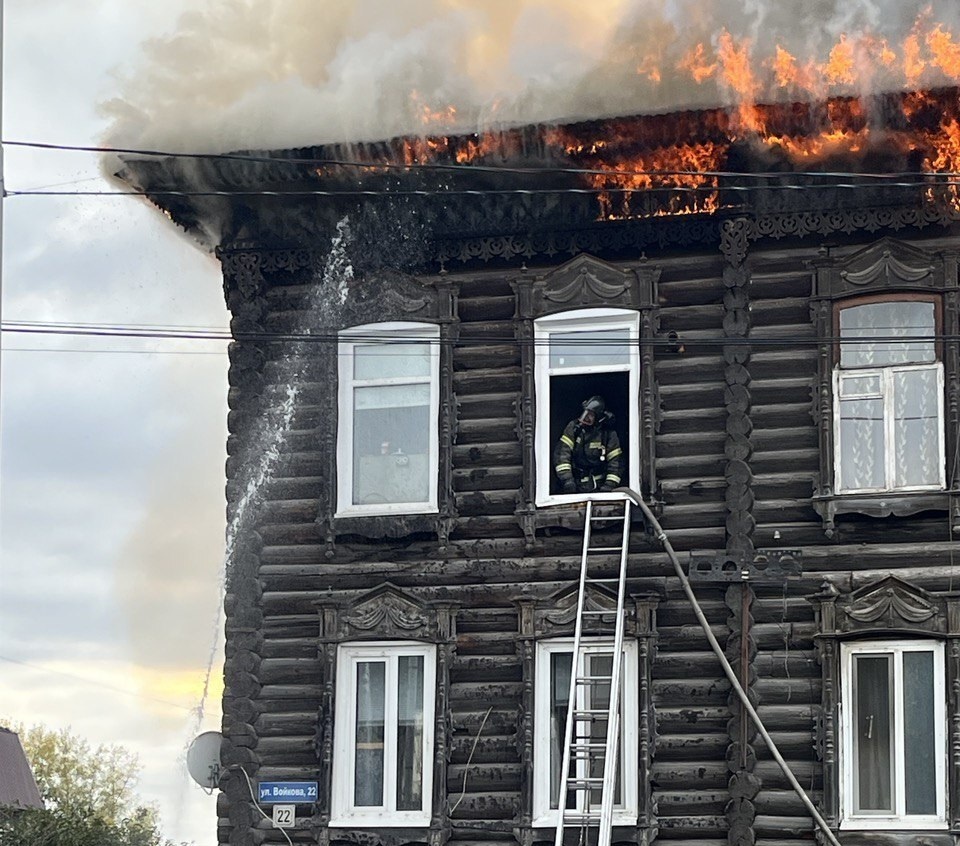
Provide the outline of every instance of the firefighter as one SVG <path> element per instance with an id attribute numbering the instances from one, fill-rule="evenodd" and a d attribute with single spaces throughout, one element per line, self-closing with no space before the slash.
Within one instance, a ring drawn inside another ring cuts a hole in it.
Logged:
<path id="1" fill-rule="evenodd" d="M 562 493 L 567 494 L 611 491 L 620 485 L 624 469 L 624 458 L 617 433 L 612 427 L 613 415 L 606 409 L 604 399 L 600 396 L 593 396 L 582 402 L 582 413 L 575 419 L 569 422 L 554 450 L 554 467 Z"/>

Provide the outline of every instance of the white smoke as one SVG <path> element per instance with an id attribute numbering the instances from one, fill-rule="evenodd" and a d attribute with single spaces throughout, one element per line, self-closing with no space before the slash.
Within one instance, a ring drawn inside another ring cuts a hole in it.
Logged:
<path id="1" fill-rule="evenodd" d="M 127 69 L 120 95 L 103 106 L 113 122 L 108 141 L 117 146 L 215 152 L 231 150 L 284 148 L 439 131 L 469 131 L 534 122 L 579 119 L 725 105 L 737 98 L 715 75 L 699 84 L 677 66 L 698 42 L 713 56 L 724 30 L 742 45 L 746 38 L 758 79 L 758 100 L 904 88 L 901 53 L 894 66 L 879 69 L 866 48 L 857 49 L 858 78 L 816 93 L 775 87 L 768 62 L 778 43 L 801 62 L 824 62 L 843 34 L 853 40 L 868 33 L 898 51 L 919 18 L 960 35 L 960 4 L 953 0 L 917 4 L 900 0 L 594 0 L 305 0 L 206 0 L 198 9 L 183 16 L 174 34 L 146 43 L 141 65 Z M 955 83 L 959 80 L 928 62 L 922 84 Z"/>

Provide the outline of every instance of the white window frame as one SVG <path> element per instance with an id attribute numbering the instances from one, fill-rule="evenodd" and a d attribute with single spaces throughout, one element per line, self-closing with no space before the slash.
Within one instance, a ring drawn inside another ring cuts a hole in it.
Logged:
<path id="1" fill-rule="evenodd" d="M 338 647 L 330 827 L 368 826 L 383 827 L 423 827 L 431 823 L 434 759 L 434 735 L 436 680 L 436 645 L 416 642 L 344 643 Z M 357 664 L 380 658 L 386 662 L 385 687 L 387 698 L 385 704 L 384 805 L 380 806 L 354 806 L 353 801 L 355 774 L 356 701 Z M 397 683 L 397 658 L 420 655 L 424 661 L 422 774 L 422 807 L 418 810 L 396 810 Z"/>
<path id="2" fill-rule="evenodd" d="M 532 825 L 536 827 L 557 827 L 560 812 L 549 805 L 557 798 L 551 795 L 550 750 L 551 656 L 558 653 L 572 654 L 573 638 L 543 640 L 537 643 L 535 665 L 533 817 Z M 621 739 L 620 744 L 622 803 L 613 807 L 613 824 L 619 826 L 635 826 L 638 819 L 638 733 L 639 711 L 638 686 L 639 682 L 638 647 L 636 640 L 624 640 L 624 663 L 621 675 Z M 588 638 L 582 642 L 585 654 L 612 654 L 611 645 L 593 645 Z"/>
<path id="3" fill-rule="evenodd" d="M 891 365 L 879 367 L 855 368 L 836 368 L 834 372 L 834 419 L 835 423 L 834 452 L 835 480 L 838 494 L 941 490 L 946 488 L 945 461 L 944 374 L 943 362 L 939 360 L 928 364 Z M 937 388 L 938 446 L 938 458 L 939 476 L 937 482 L 926 485 L 912 486 L 896 486 L 894 482 L 896 475 L 896 429 L 894 387 L 896 374 L 910 371 L 935 371 Z M 842 436 L 841 399 L 881 399 L 883 403 L 883 418 L 885 451 L 884 460 L 885 484 L 881 487 L 859 488 L 842 488 Z M 841 397 L 841 382 L 846 378 L 865 378 L 880 377 L 880 393 L 849 393 Z"/>
<path id="4" fill-rule="evenodd" d="M 550 438 L 551 377 L 555 375 L 576 375 L 596 373 L 629 372 L 628 395 L 630 444 L 620 443 L 629 456 L 628 477 L 633 488 L 639 489 L 640 480 L 639 429 L 639 389 L 640 383 L 639 312 L 626 309 L 593 308 L 571 311 L 542 317 L 534 321 L 536 413 L 535 437 L 536 471 L 535 485 L 537 506 L 545 506 L 589 499 L 621 499 L 622 495 L 613 493 L 569 494 L 550 494 L 553 471 L 553 452 L 557 443 Z M 575 332 L 600 331 L 623 328 L 629 341 L 629 361 L 622 365 L 603 365 L 556 369 L 550 367 L 550 341 L 553 334 Z M 575 404 L 570 409 L 571 420 L 580 412 Z"/>
<path id="5" fill-rule="evenodd" d="M 929 640 L 873 641 L 841 644 L 841 757 L 840 828 L 855 830 L 901 830 L 914 829 L 937 830 L 946 828 L 947 786 L 946 769 L 947 757 L 945 667 L 943 642 Z M 855 812 L 856 780 L 856 733 L 853 725 L 854 703 L 854 656 L 893 656 L 894 671 L 893 694 L 893 720 L 891 730 L 893 738 L 893 782 L 891 786 L 896 810 L 893 814 L 882 812 Z M 934 716 L 936 759 L 937 815 L 906 815 L 904 808 L 904 738 L 902 684 L 902 657 L 905 652 L 933 652 L 934 670 Z"/>
<path id="6" fill-rule="evenodd" d="M 337 455 L 338 476 L 336 517 L 438 513 L 439 428 L 439 384 L 440 334 L 439 325 L 411 322 L 387 322 L 357 326 L 339 332 L 338 367 L 339 373 Z M 424 384 L 430 382 L 429 416 L 428 497 L 421 502 L 354 504 L 353 499 L 353 399 L 355 389 L 372 386 L 396 386 Z M 430 373 L 428 377 L 397 377 L 369 380 L 354 379 L 354 349 L 365 344 L 384 342 L 404 343 L 417 341 L 430 343 Z"/>

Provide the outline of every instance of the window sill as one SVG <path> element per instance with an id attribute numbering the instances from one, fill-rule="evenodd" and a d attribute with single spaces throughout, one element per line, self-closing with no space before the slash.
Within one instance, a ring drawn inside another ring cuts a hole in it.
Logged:
<path id="1" fill-rule="evenodd" d="M 379 829 L 383 828 L 402 829 L 414 829 L 420 832 L 430 827 L 430 816 L 424 813 L 416 817 L 403 817 L 382 813 L 365 813 L 354 815 L 342 815 L 331 819 L 328 824 L 328 828 L 362 828 Z"/>
<path id="2" fill-rule="evenodd" d="M 624 812 L 617 812 L 615 809 L 612 819 L 612 826 L 616 828 L 621 827 L 625 828 L 630 827 L 636 827 L 638 822 L 638 815 Z M 558 816 L 556 812 L 552 812 L 538 816 L 532 820 L 530 824 L 532 828 L 556 828 L 558 824 Z"/>
<path id="3" fill-rule="evenodd" d="M 333 527 L 337 535 L 354 535 L 373 540 L 388 538 L 395 539 L 422 532 L 436 533 L 440 514 L 436 509 L 431 512 L 399 513 L 364 512 L 360 513 L 339 513 L 334 516 Z"/>
<path id="4" fill-rule="evenodd" d="M 923 511 L 949 511 L 950 497 L 958 492 L 941 489 L 927 489 L 925 490 L 899 490 L 874 493 L 841 493 L 816 496 L 812 497 L 812 505 L 824 522 L 824 530 L 828 537 L 832 537 L 835 531 L 835 516 L 842 514 L 860 514 L 877 518 L 892 516 L 910 516 Z"/>

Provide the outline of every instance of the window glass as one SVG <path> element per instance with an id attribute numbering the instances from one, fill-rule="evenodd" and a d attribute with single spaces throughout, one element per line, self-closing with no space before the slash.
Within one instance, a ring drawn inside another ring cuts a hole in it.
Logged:
<path id="1" fill-rule="evenodd" d="M 939 431 L 940 427 L 937 370 L 930 368 L 895 371 L 892 375 L 894 400 L 896 484 L 902 487 L 936 484 L 940 477 L 940 462 Z"/>
<path id="2" fill-rule="evenodd" d="M 428 378 L 430 374 L 430 363 L 431 346 L 426 343 L 398 343 L 385 344 L 355 344 L 354 349 L 354 377 L 358 380 L 374 380 L 403 377 L 413 377 Z"/>
<path id="3" fill-rule="evenodd" d="M 565 368 L 606 367 L 614 365 L 629 366 L 631 347 L 628 330 L 622 328 L 604 330 L 591 330 L 576 332 L 554 332 L 549 335 L 551 369 Z"/>
<path id="4" fill-rule="evenodd" d="M 935 305 L 931 302 L 897 300 L 853 306 L 841 309 L 839 314 L 841 343 L 840 363 L 842 367 L 865 367 L 936 361 L 934 336 L 936 332 Z M 858 339 L 887 339 L 883 340 L 862 340 Z"/>
<path id="5" fill-rule="evenodd" d="M 882 398 L 872 399 L 841 400 L 839 404 L 840 446 L 840 488 L 844 490 L 881 489 L 885 487 L 885 451 L 884 404 Z"/>
<path id="6" fill-rule="evenodd" d="M 551 676 L 550 685 L 551 694 L 550 715 L 550 808 L 557 809 L 560 770 L 562 765 L 563 745 L 565 737 L 565 724 L 567 715 L 572 657 L 572 653 L 553 652 L 550 657 Z M 575 795 L 569 792 L 566 807 L 570 807 Z"/>
<path id="7" fill-rule="evenodd" d="M 357 664 L 354 804 L 358 806 L 379 806 L 383 804 L 383 791 L 385 736 L 385 663 L 365 661 Z"/>
<path id="8" fill-rule="evenodd" d="M 422 502 L 429 498 L 430 466 L 430 386 L 426 383 L 418 385 L 359 387 L 354 390 L 353 452 L 353 504 Z"/>
<path id="9" fill-rule="evenodd" d="M 935 713 L 934 702 L 934 657 L 931 651 L 905 652 L 903 656 L 903 688 L 905 777 L 905 798 L 907 814 L 926 814 L 933 815 L 937 812 Z"/>
<path id="10" fill-rule="evenodd" d="M 424 666 L 424 656 L 399 656 L 398 661 L 398 723 L 397 752 L 397 810 L 418 810 L 422 805 L 422 775 Z"/>
<path id="11" fill-rule="evenodd" d="M 858 811 L 893 811 L 891 779 L 892 760 L 891 739 L 891 661 L 888 657 L 860 656 L 856 661 L 856 707 L 854 725 L 857 760 Z"/>

